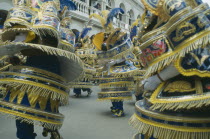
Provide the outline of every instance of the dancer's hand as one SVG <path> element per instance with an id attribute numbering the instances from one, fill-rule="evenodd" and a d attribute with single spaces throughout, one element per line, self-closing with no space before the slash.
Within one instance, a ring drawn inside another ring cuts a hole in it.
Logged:
<path id="1" fill-rule="evenodd" d="M 24 42 L 26 40 L 27 34 L 28 33 L 20 33 L 15 36 L 15 40 L 12 42 Z"/>
<path id="2" fill-rule="evenodd" d="M 180 74 L 174 66 L 175 65 L 171 64 L 169 66 L 164 69 L 159 73 L 159 78 L 157 74 L 148 78 L 148 79 L 143 80 L 142 83 L 144 86 L 144 90 L 147 91 L 154 91 L 162 81 L 165 81 L 176 76 Z"/>
<path id="3" fill-rule="evenodd" d="M 161 82 L 161 80 L 156 76 L 158 75 L 156 75 L 149 77 L 149 78 L 142 81 L 142 83 L 144 86 L 144 91 L 154 91 L 158 86 Z"/>

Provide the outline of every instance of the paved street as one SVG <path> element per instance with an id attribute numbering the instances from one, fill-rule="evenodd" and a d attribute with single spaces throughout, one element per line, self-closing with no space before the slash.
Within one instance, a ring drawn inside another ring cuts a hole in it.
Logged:
<path id="1" fill-rule="evenodd" d="M 131 139 L 135 131 L 128 125 L 128 121 L 131 116 L 134 112 L 134 101 L 128 101 L 124 103 L 124 107 L 126 114 L 126 116 L 122 118 L 114 118 L 111 116 L 110 109 L 111 104 L 110 101 L 97 101 L 97 92 L 99 92 L 99 87 L 93 87 L 93 94 L 88 98 L 86 97 L 86 93 L 82 93 L 85 95 L 81 98 L 74 98 L 72 91 L 70 97 L 70 106 L 62 107 L 60 111 L 65 115 L 65 119 L 64 124 L 61 130 L 61 133 L 64 139 Z M 1 116 L 0 121 L 0 139 L 16 139 L 15 134 L 16 134 L 15 121 Z M 37 139 L 49 139 L 41 136 L 42 129 L 36 126 L 36 132 L 38 135 Z"/>

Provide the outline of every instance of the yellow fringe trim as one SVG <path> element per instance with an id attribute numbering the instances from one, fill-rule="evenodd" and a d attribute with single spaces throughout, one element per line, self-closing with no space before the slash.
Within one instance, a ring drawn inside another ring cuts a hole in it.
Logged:
<path id="1" fill-rule="evenodd" d="M 177 111 L 181 109 L 185 109 L 200 108 L 205 105 L 206 106 L 210 105 L 210 98 L 206 99 L 199 100 L 189 101 L 183 102 L 163 103 L 156 103 L 151 106 L 151 109 L 154 110 L 164 111 L 165 110 L 170 110 Z"/>
<path id="2" fill-rule="evenodd" d="M 118 88 L 119 87 L 131 87 L 129 88 L 134 87 L 135 87 L 135 86 L 134 82 L 130 83 L 131 82 L 123 83 L 118 82 L 116 83 L 110 83 L 100 84 L 99 87 L 102 88 L 106 89 L 107 88 L 114 87 Z"/>
<path id="3" fill-rule="evenodd" d="M 44 25 L 45 26 L 39 25 L 37 26 L 32 26 L 32 30 L 35 32 L 38 32 L 38 34 L 46 36 L 49 35 L 54 37 L 58 39 L 59 42 L 60 38 L 60 35 L 58 31 L 54 28 L 50 26 Z"/>
<path id="4" fill-rule="evenodd" d="M 132 97 L 107 97 L 105 98 L 99 98 L 96 100 L 100 101 L 104 101 L 109 100 L 110 101 L 111 100 L 113 102 L 118 102 L 124 100 L 133 100 Z"/>
<path id="5" fill-rule="evenodd" d="M 69 96 L 67 93 L 63 94 L 49 90 L 46 88 L 36 86 L 23 83 L 14 82 L 6 81 L 0 81 L 0 87 L 9 87 L 7 88 L 11 87 L 12 88 L 21 90 L 21 91 L 30 93 L 45 97 L 48 97 L 50 94 L 51 99 L 55 100 L 59 100 L 63 105 L 67 105 L 68 104 Z"/>
<path id="6" fill-rule="evenodd" d="M 18 24 L 26 26 L 27 28 L 31 28 L 32 24 L 31 24 L 25 20 L 23 20 L 19 18 L 13 18 L 11 19 L 7 19 L 7 20 L 4 24 L 4 26 L 8 28 L 8 27 L 12 27 L 12 25 L 13 24 Z M 7 28 L 6 31 L 8 30 Z M 11 24 L 11 23 L 12 23 L 12 24 Z"/>
<path id="7" fill-rule="evenodd" d="M 59 49 L 66 50 L 72 52 L 74 52 L 75 48 L 72 46 L 73 45 L 64 40 L 60 40 L 60 42 L 58 46 Z"/>
<path id="8" fill-rule="evenodd" d="M 135 76 L 139 74 L 139 69 L 134 70 L 129 72 L 121 73 L 116 73 L 112 72 L 112 76 L 117 77 L 123 77 L 121 78 L 131 77 Z"/>
<path id="9" fill-rule="evenodd" d="M 13 66 L 12 64 L 9 64 L 5 66 L 1 68 L 0 67 L 0 71 L 4 71 Z"/>
<path id="10" fill-rule="evenodd" d="M 45 127 L 45 128 L 54 130 L 59 129 L 62 127 L 62 124 L 55 124 L 44 122 L 39 121 L 38 117 L 37 120 L 28 119 L 26 118 L 15 115 L 11 114 L 13 113 L 8 113 L 8 111 L 5 111 L 5 114 L 0 108 L 0 113 L 1 115 L 5 115 L 7 119 L 8 118 L 17 120 L 21 120 L 21 122 L 25 122 L 26 123 L 40 126 Z"/>
<path id="11" fill-rule="evenodd" d="M 210 129 L 207 130 L 209 131 L 202 130 L 204 131 L 198 131 L 199 128 L 193 128 L 193 131 L 195 132 L 191 132 L 190 129 L 186 129 L 186 131 L 180 131 L 182 130 L 181 127 L 176 130 L 175 130 L 168 128 L 160 127 L 162 126 L 154 123 L 145 122 L 147 121 L 142 119 L 143 118 L 138 118 L 137 115 L 134 114 L 130 119 L 129 122 L 129 124 L 133 127 L 138 130 L 139 133 L 149 136 L 149 137 L 153 136 L 154 138 L 161 139 L 210 139 Z"/>
<path id="12" fill-rule="evenodd" d="M 92 88 L 94 86 L 92 85 L 86 85 L 82 84 L 84 85 L 76 84 L 74 85 L 70 85 L 71 88 Z"/>

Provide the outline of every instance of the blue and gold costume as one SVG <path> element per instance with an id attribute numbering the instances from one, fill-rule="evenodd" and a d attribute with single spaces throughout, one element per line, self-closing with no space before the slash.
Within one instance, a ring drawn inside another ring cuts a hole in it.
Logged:
<path id="1" fill-rule="evenodd" d="M 111 100 L 112 102 L 111 112 L 113 113 L 113 116 L 120 117 L 124 115 L 123 104 L 123 100 L 132 100 L 132 94 L 134 86 L 133 76 L 138 73 L 138 68 L 135 67 L 132 61 L 130 61 L 133 55 L 132 53 L 133 49 L 133 45 L 129 35 L 130 34 L 123 32 L 120 28 L 114 29 L 112 21 L 115 16 L 119 13 L 125 13 L 121 8 L 115 8 L 110 11 L 102 11 L 103 16 L 98 15 L 96 14 L 92 14 L 91 17 L 94 17 L 100 20 L 106 32 L 103 32 L 96 34 L 93 40 L 93 43 L 96 47 L 98 49 L 97 54 L 98 62 L 103 68 L 100 69 L 99 77 L 98 78 L 100 81 L 101 92 L 97 94 L 99 100 Z"/>
<path id="2" fill-rule="evenodd" d="M 136 102 L 135 110 L 136 109 L 135 113 L 130 120 L 131 125 L 137 129 L 139 134 L 134 137 L 138 139 L 190 139 L 194 138 L 199 139 L 210 139 L 210 124 L 209 105 L 210 107 L 209 86 L 209 60 L 210 56 L 209 52 L 210 28 L 210 9 L 208 5 L 199 0 L 142 0 L 142 3 L 145 5 L 146 9 L 143 19 L 145 24 L 141 33 L 140 42 L 141 40 L 139 59 L 146 70 L 144 83 L 145 96 L 144 100 Z M 147 82 L 152 83 L 150 86 Z M 151 81 L 151 79 L 155 79 L 155 81 Z M 156 84 L 158 86 L 153 89 Z"/>
<path id="3" fill-rule="evenodd" d="M 71 8 L 72 3 L 68 1 L 62 0 L 60 4 L 59 0 L 13 0 L 14 7 L 9 11 L 7 19 L 4 24 L 4 28 L 1 35 L 0 46 L 0 56 L 8 55 L 8 59 L 6 61 L 11 64 L 7 68 L 3 67 L 0 73 L 0 86 L 6 88 L 6 91 L 0 92 L 4 95 L 0 102 L 0 112 L 6 114 L 7 114 L 16 119 L 17 133 L 17 138 L 24 139 L 34 139 L 36 135 L 33 130 L 35 124 L 42 126 L 44 128 L 43 135 L 47 136 L 48 132 L 51 133 L 51 138 L 56 139 L 62 138 L 58 131 L 61 127 L 63 123 L 64 117 L 59 111 L 59 106 L 68 104 L 69 95 L 68 97 L 69 90 L 67 83 L 76 79 L 83 71 L 83 65 L 81 59 L 74 54 L 74 42 L 75 36 L 70 30 L 68 22 L 68 10 L 75 9 L 75 4 Z"/>
<path id="4" fill-rule="evenodd" d="M 96 74 L 96 70 L 94 67 L 95 63 L 95 59 L 97 58 L 96 52 L 91 39 L 88 35 L 88 34 L 92 29 L 92 27 L 88 26 L 86 27 L 84 27 L 80 34 L 79 32 L 78 32 L 74 34 L 78 34 L 77 43 L 76 41 L 75 48 L 76 48 L 75 53 L 84 63 L 84 72 L 79 79 L 75 81 L 70 83 L 71 88 L 74 88 L 73 92 L 74 92 L 76 97 L 80 97 L 81 95 L 81 91 L 87 91 L 88 95 L 86 96 L 89 96 L 92 92 L 91 87 L 92 89 L 93 83 L 92 83 L 94 75 Z"/>

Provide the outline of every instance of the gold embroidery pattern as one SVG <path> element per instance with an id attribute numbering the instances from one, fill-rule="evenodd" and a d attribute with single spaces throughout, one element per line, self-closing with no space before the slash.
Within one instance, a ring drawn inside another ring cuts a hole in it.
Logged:
<path id="1" fill-rule="evenodd" d="M 196 32 L 196 27 L 192 24 L 188 22 L 185 22 L 183 23 L 177 27 L 176 33 L 176 37 L 173 38 L 173 41 L 177 42 L 180 41 L 185 38 L 185 36 L 189 35 Z"/>
<path id="2" fill-rule="evenodd" d="M 189 82 L 185 81 L 176 81 L 171 83 L 163 90 L 166 92 L 174 93 L 177 92 L 188 92 L 195 91 L 195 88 L 192 88 L 191 84 Z"/>

